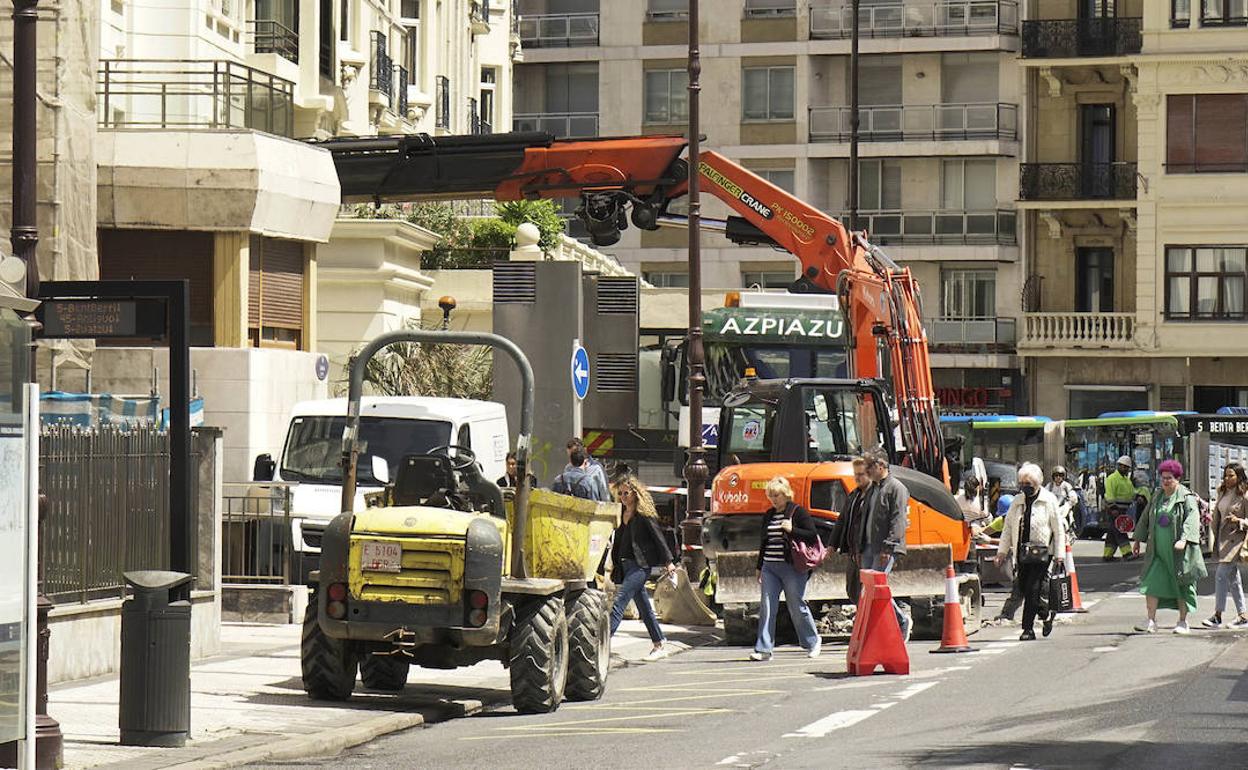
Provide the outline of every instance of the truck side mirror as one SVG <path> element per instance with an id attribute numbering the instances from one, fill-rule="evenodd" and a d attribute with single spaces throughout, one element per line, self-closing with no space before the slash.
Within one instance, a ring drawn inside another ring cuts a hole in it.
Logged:
<path id="1" fill-rule="evenodd" d="M 371 455 L 371 469 L 373 478 L 380 483 L 384 485 L 390 483 L 390 476 L 388 463 L 385 458 L 375 455 Z"/>
<path id="2" fill-rule="evenodd" d="M 253 469 L 253 481 L 262 482 L 273 481 L 275 474 L 276 464 L 271 455 L 266 453 L 257 456 L 254 462 Z"/>

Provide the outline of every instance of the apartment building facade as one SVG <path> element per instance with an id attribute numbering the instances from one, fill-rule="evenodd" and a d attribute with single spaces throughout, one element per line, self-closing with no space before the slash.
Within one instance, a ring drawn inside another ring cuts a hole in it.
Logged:
<path id="1" fill-rule="evenodd" d="M 1086 417 L 1110 410 L 1151 409 L 1212 411 L 1225 405 L 1248 405 L 1248 350 L 1243 343 L 1248 252 L 1248 98 L 1248 16 L 1242 3 L 1213 0 L 1085 0 L 1035 3 L 1023 28 L 1022 62 L 1027 72 L 1028 155 L 1020 173 L 1019 207 L 1026 219 L 1024 310 L 1019 346 L 1033 385 L 1032 409 L 1054 417 Z"/>
<path id="2" fill-rule="evenodd" d="M 1022 77 L 1016 61 L 1020 29 L 1018 5 L 1010 0 L 888 0 L 861 3 L 859 222 L 888 253 L 912 269 L 926 290 L 925 315 L 933 345 L 936 383 L 948 411 L 1018 411 L 1026 402 L 1014 341 L 1021 278 L 1015 202 L 1022 135 Z M 844 221 L 848 208 L 850 3 L 842 0 L 728 0 L 701 5 L 701 97 L 703 146 L 729 156 L 762 177 Z M 572 136 L 687 133 L 686 56 L 688 6 L 685 0 L 620 3 L 591 0 L 520 0 L 517 7 L 525 61 L 516 67 L 515 127 Z M 709 231 L 703 235 L 704 287 L 788 287 L 801 267 L 790 255 L 759 247 L 740 247 Z M 666 229 L 655 232 L 628 231 L 613 250 L 623 263 L 657 286 L 687 286 L 685 232 Z M 728 209 L 705 194 L 703 214 L 724 217 Z"/>

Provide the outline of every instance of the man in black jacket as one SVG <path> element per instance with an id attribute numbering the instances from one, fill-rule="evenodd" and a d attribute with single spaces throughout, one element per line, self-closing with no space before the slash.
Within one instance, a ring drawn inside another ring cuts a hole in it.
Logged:
<path id="1" fill-rule="evenodd" d="M 833 535 L 833 545 L 839 553 L 847 555 L 849 559 L 846 569 L 846 585 L 847 595 L 852 603 L 857 604 L 861 589 L 861 581 L 859 573 L 864 540 L 867 505 L 869 498 L 871 482 L 866 470 L 866 459 L 857 456 L 852 462 L 854 477 L 856 486 L 849 494 Z"/>

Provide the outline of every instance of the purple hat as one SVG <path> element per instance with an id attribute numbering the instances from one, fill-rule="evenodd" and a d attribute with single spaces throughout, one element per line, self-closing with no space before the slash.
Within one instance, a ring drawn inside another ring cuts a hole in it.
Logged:
<path id="1" fill-rule="evenodd" d="M 1158 475 L 1168 473 L 1172 475 L 1176 478 L 1183 478 L 1183 465 L 1178 461 L 1173 459 L 1169 459 L 1161 462 L 1158 467 Z"/>

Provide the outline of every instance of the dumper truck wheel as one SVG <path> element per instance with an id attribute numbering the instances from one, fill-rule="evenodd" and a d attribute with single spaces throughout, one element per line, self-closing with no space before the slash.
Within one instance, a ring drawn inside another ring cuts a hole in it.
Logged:
<path id="1" fill-rule="evenodd" d="M 364 655 L 360 661 L 360 671 L 362 682 L 367 689 L 396 692 L 402 690 L 406 684 L 409 672 L 410 662 L 406 657 L 399 655 Z"/>
<path id="2" fill-rule="evenodd" d="M 547 713 L 555 711 L 562 700 L 568 673 L 569 630 L 562 597 L 555 596 L 535 600 L 521 607 L 512 630 L 509 646 L 510 681 L 513 704 L 519 713 Z"/>
<path id="3" fill-rule="evenodd" d="M 317 602 L 315 596 L 310 596 L 303 622 L 301 645 L 301 657 L 302 679 L 306 693 L 314 700 L 342 701 L 349 698 L 354 688 L 356 678 L 357 658 L 346 640 L 334 639 L 325 634 L 319 625 L 317 617 Z"/>
<path id="4" fill-rule="evenodd" d="M 587 589 L 574 595 L 566 606 L 569 634 L 569 653 L 566 695 L 569 700 L 584 701 L 600 699 L 604 692 L 610 664 L 610 624 L 605 593 L 595 589 Z"/>

